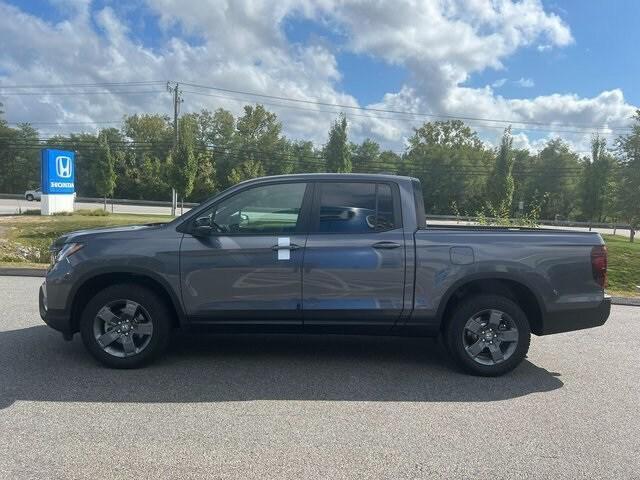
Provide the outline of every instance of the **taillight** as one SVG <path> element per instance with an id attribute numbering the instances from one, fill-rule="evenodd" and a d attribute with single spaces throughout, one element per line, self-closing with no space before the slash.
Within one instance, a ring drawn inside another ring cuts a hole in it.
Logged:
<path id="1" fill-rule="evenodd" d="M 607 287 L 607 247 L 603 244 L 598 246 L 594 246 L 591 251 L 591 263 L 594 280 L 603 288 Z"/>

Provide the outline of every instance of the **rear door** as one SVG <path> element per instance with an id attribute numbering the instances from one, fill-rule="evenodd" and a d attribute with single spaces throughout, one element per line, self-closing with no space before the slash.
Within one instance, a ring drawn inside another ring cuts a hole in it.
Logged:
<path id="1" fill-rule="evenodd" d="M 350 181 L 323 181 L 316 183 L 310 226 L 310 232 L 307 238 L 303 267 L 303 306 L 305 327 L 322 326 L 392 326 L 403 311 L 405 264 L 405 247 L 401 217 L 399 191 L 395 183 Z"/>
<path id="2" fill-rule="evenodd" d="M 183 300 L 188 313 L 194 321 L 224 324 L 302 324 L 301 268 L 306 237 L 303 210 L 310 208 L 312 197 L 309 183 L 302 182 L 259 184 L 239 191 L 215 204 L 198 216 L 194 223 L 211 225 L 211 233 L 186 233 L 181 244 L 181 279 Z"/>

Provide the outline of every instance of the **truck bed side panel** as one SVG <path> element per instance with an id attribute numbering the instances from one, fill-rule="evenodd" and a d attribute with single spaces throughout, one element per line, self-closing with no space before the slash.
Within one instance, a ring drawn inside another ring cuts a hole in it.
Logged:
<path id="1" fill-rule="evenodd" d="M 601 237 L 596 233 L 520 230 L 465 230 L 444 228 L 419 230 L 415 233 L 416 269 L 414 311 L 407 325 L 439 326 L 446 303 L 455 290 L 469 281 L 495 279 L 504 279 L 520 283 L 535 294 L 544 316 L 562 315 L 562 312 L 597 308 L 602 304 L 604 296 L 603 291 L 593 278 L 590 258 L 592 246 L 603 244 Z"/>

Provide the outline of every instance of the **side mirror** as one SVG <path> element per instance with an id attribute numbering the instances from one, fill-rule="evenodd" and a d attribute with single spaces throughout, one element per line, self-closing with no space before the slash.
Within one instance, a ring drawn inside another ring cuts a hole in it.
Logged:
<path id="1" fill-rule="evenodd" d="M 212 227 L 211 224 L 211 219 L 208 215 L 204 217 L 201 217 L 196 219 L 193 226 L 191 233 L 196 236 L 206 236 L 211 234 Z"/>

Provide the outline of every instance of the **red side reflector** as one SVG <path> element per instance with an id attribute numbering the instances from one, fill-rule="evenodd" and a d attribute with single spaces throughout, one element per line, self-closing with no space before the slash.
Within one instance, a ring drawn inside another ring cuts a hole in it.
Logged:
<path id="1" fill-rule="evenodd" d="M 607 249 L 605 245 L 600 245 L 592 247 L 591 256 L 591 261 L 593 277 L 600 287 L 605 288 L 607 285 Z"/>

